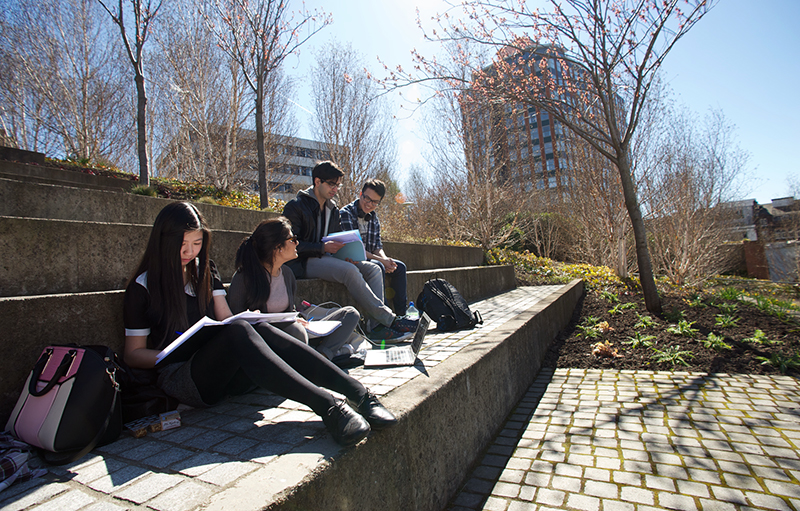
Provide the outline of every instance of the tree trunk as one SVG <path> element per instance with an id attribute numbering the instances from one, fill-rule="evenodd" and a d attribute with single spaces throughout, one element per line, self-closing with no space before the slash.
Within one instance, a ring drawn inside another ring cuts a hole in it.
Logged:
<path id="1" fill-rule="evenodd" d="M 651 261 L 647 241 L 647 235 L 631 173 L 630 164 L 626 148 L 622 147 L 618 152 L 617 165 L 621 180 L 626 207 L 631 220 L 634 234 L 637 259 L 641 284 L 647 310 L 654 314 L 660 314 L 662 310 L 661 300 L 655 284 Z"/>
<path id="2" fill-rule="evenodd" d="M 139 72 L 136 73 L 135 80 L 137 91 L 137 121 L 138 141 L 137 145 L 139 162 L 139 184 L 142 186 L 149 186 L 149 168 L 147 149 L 146 122 L 146 97 L 144 76 Z"/>
<path id="3" fill-rule="evenodd" d="M 268 193 L 266 175 L 265 139 L 264 132 L 263 110 L 264 96 L 264 76 L 260 74 L 257 80 L 256 103 L 256 138 L 258 165 L 257 169 L 259 186 L 260 206 L 262 210 L 268 207 Z"/>

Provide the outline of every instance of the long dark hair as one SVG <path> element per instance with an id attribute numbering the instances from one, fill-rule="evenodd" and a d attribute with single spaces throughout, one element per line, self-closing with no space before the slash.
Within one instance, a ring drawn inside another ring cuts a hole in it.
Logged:
<path id="1" fill-rule="evenodd" d="M 203 246 L 196 259 L 187 264 L 190 281 L 193 286 L 198 299 L 201 313 L 206 309 L 212 298 L 211 281 L 209 263 L 210 231 L 202 215 L 193 204 L 185 202 L 174 202 L 164 207 L 155 220 L 144 255 L 131 280 L 135 280 L 140 274 L 147 272 L 147 287 L 150 298 L 150 305 L 147 313 L 152 324 L 164 324 L 166 328 L 165 332 L 183 331 L 189 326 L 188 321 L 180 252 L 185 233 L 199 230 L 203 232 Z M 160 347 L 167 339 L 156 339 L 156 346 Z"/>
<path id="2" fill-rule="evenodd" d="M 264 264 L 272 265 L 277 251 L 287 240 L 291 231 L 291 224 L 287 218 L 281 217 L 265 220 L 260 223 L 251 235 L 244 239 L 238 248 L 235 261 L 236 271 L 242 273 L 245 289 L 245 307 L 250 308 L 258 308 L 267 302 L 270 292 L 270 278 Z"/>

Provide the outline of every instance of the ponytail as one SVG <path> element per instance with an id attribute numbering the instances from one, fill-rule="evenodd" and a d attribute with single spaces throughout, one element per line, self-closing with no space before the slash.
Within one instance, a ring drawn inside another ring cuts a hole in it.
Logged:
<path id="1" fill-rule="evenodd" d="M 245 306 L 249 309 L 261 308 L 268 301 L 270 290 L 270 284 L 267 272 L 259 258 L 251 235 L 244 239 L 237 250 L 235 261 L 236 271 L 242 274 L 245 290 Z"/>

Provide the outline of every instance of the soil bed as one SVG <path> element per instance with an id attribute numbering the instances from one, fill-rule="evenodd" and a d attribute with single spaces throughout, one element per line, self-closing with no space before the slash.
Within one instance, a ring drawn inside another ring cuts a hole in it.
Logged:
<path id="1" fill-rule="evenodd" d="M 664 313 L 659 318 L 648 313 L 641 295 L 629 292 L 618 295 L 619 302 L 615 303 L 596 291 L 588 291 L 577 307 L 569 326 L 558 335 L 545 360 L 545 367 L 632 370 L 670 370 L 714 373 L 782 375 L 780 362 L 786 375 L 800 376 L 800 322 L 790 312 L 785 321 L 760 309 L 754 304 L 741 300 L 725 301 L 716 296 L 705 295 L 698 299 L 691 300 L 681 296 L 662 296 Z M 668 332 L 677 327 L 679 318 L 671 313 L 683 311 L 684 332 L 688 324 L 698 332 L 688 335 Z M 703 344 L 711 332 L 731 349 L 707 347 Z M 609 342 L 605 351 L 608 355 L 616 351 L 617 356 L 599 356 L 594 353 L 597 344 Z M 653 322 L 648 327 L 642 324 L 642 317 L 649 317 Z M 772 358 L 775 364 L 765 364 L 758 357 Z M 763 337 L 753 339 L 757 329 L 764 333 Z M 667 357 L 667 361 L 656 361 L 657 356 Z M 641 341 L 637 347 L 632 341 L 637 338 Z M 616 305 L 616 313 L 611 312 Z"/>

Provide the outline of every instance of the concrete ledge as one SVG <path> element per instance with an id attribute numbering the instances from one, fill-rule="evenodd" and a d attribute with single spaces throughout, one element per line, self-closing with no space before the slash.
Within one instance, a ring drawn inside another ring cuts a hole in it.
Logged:
<path id="1" fill-rule="evenodd" d="M 18 296 L 123 289 L 143 254 L 151 230 L 150 226 L 128 224 L 0 217 L 0 288 L 4 296 Z M 215 230 L 212 237 L 211 256 L 217 265 L 223 281 L 230 281 L 234 271 L 235 253 L 241 241 L 249 232 L 221 231 Z"/>
<path id="2" fill-rule="evenodd" d="M 67 295 L 47 295 L 34 297 L 0 298 L 0 330 L 3 334 L 4 357 L 0 357 L 0 419 L 4 425 L 16 401 L 27 377 L 43 348 L 50 344 L 105 344 L 121 354 L 124 329 L 122 319 L 123 291 L 83 293 Z"/>
<path id="3" fill-rule="evenodd" d="M 99 190 L 128 190 L 137 184 L 135 181 L 94 175 L 77 171 L 69 171 L 45 165 L 43 154 L 41 161 L 27 160 L 23 162 L 5 161 L 0 160 L 0 176 L 33 182 L 70 185 Z"/>
<path id="4" fill-rule="evenodd" d="M 388 394 L 382 401 L 400 418 L 397 425 L 384 431 L 373 433 L 367 442 L 347 451 L 330 463 L 321 464 L 299 484 L 274 497 L 267 492 L 261 498 L 255 489 L 268 481 L 247 480 L 215 496 L 207 509 L 332 510 L 373 510 L 442 509 L 459 489 L 469 469 L 482 453 L 510 411 L 523 395 L 539 371 L 544 356 L 556 334 L 566 326 L 583 291 L 583 281 L 576 280 L 452 356 Z"/>
<path id="5" fill-rule="evenodd" d="M 404 243 L 384 241 L 384 251 L 388 255 L 404 262 L 409 270 L 479 266 L 484 264 L 484 250 L 479 247 L 468 247 Z"/>
<path id="6" fill-rule="evenodd" d="M 5 296 L 18 296 L 123 289 L 144 251 L 151 229 L 151 225 L 9 217 L 0 217 L 0 295 Z M 413 270 L 441 267 L 444 271 L 476 261 L 481 262 L 483 255 L 482 249 L 467 247 L 450 247 L 414 244 L 386 243 L 393 255 L 402 260 L 406 258 L 412 261 L 408 266 Z M 213 230 L 211 256 L 217 265 L 223 281 L 229 282 L 234 272 L 235 253 L 242 239 L 252 231 Z M 473 282 L 468 277 L 462 285 L 469 296 L 486 296 L 500 291 L 482 291 L 478 293 L 465 289 L 469 284 L 484 290 L 488 282 Z M 505 281 L 492 289 L 510 289 Z M 219 207 L 204 208 L 222 216 Z M 408 293 L 414 300 L 421 287 Z M 123 198 L 132 196 L 113 194 Z"/>
<path id="7" fill-rule="evenodd" d="M 252 511 L 265 509 L 364 510 L 442 509 L 469 474 L 473 461 L 483 456 L 489 442 L 534 375 L 560 324 L 567 321 L 583 287 L 579 281 L 565 286 L 542 286 L 521 288 L 472 304 L 486 311 L 487 323 L 473 330 L 429 335 L 414 367 L 377 369 L 360 368 L 351 370 L 351 375 L 372 389 L 399 418 L 399 424 L 384 431 L 373 432 L 365 442 L 348 449 L 335 444 L 316 415 L 301 404 L 261 390 L 231 398 L 211 408 L 183 410 L 181 428 L 150 434 L 140 440 L 127 435 L 67 466 L 50 468 L 44 477 L 12 487 L 1 496 L 4 505 L 22 509 L 43 507 L 61 509 L 75 502 L 95 506 L 190 511 L 229 509 Z"/>
<path id="8" fill-rule="evenodd" d="M 9 160 L 13 162 L 28 163 L 32 163 L 41 165 L 45 163 L 45 155 L 42 153 L 24 150 L 17 148 L 0 145 L 0 160 Z"/>
<path id="9" fill-rule="evenodd" d="M 420 270 L 407 272 L 408 292 L 408 299 L 415 302 L 427 279 L 442 278 L 453 284 L 468 302 L 507 291 L 515 287 L 515 278 L 513 266 L 488 266 L 465 268 L 443 268 L 432 270 Z M 298 282 L 298 297 L 320 304 L 329 301 L 343 306 L 347 305 L 358 306 L 343 285 L 318 279 L 303 279 Z"/>
<path id="10" fill-rule="evenodd" d="M 96 222 L 104 222 L 152 226 L 157 215 L 163 207 L 175 200 L 144 196 L 120 191 L 93 190 L 64 185 L 45 184 L 5 178 L 0 178 L 0 216 Z M 229 230 L 251 232 L 263 219 L 278 216 L 278 213 L 257 211 L 199 203 L 195 203 L 212 230 Z"/>

